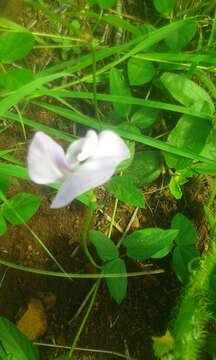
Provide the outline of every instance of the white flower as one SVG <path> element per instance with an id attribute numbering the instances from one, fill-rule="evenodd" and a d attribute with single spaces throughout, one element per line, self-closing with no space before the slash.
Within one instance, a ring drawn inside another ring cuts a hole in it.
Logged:
<path id="1" fill-rule="evenodd" d="M 84 138 L 74 141 L 69 147 L 65 155 L 63 148 L 59 145 L 51 138 L 43 132 L 37 132 L 34 136 L 29 148 L 27 160 L 28 164 L 28 170 L 30 178 L 35 182 L 39 184 L 47 184 L 59 181 L 62 185 L 56 195 L 51 205 L 52 208 L 58 208 L 69 204 L 74 198 L 91 189 L 101 185 L 108 181 L 114 173 L 116 168 L 120 162 L 130 157 L 130 153 L 126 144 L 118 135 L 111 131 L 103 131 L 98 134 L 94 130 L 89 130 Z"/>

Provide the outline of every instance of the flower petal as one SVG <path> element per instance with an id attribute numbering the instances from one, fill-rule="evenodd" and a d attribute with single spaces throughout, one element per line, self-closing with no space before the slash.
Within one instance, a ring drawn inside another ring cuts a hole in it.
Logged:
<path id="1" fill-rule="evenodd" d="M 97 133 L 93 130 L 89 130 L 86 135 L 84 139 L 83 145 L 80 153 L 77 158 L 80 162 L 85 160 L 92 156 L 95 153 L 97 149 L 98 143 L 98 137 Z"/>
<path id="2" fill-rule="evenodd" d="M 51 208 L 57 208 L 62 207 L 67 205 L 75 198 L 83 193 L 103 184 L 110 179 L 113 174 L 118 163 L 116 160 L 110 159 L 106 159 L 106 161 L 103 159 L 89 159 L 84 163 L 79 166 L 64 182 L 62 186 L 58 192 L 51 205 Z"/>
<path id="3" fill-rule="evenodd" d="M 95 155 L 94 153 L 94 158 L 99 158 L 112 157 L 118 159 L 119 162 L 127 159 L 130 158 L 130 153 L 128 148 L 125 142 L 115 133 L 111 131 L 105 130 L 107 131 L 102 131 L 99 135 L 99 137 L 97 149 Z"/>
<path id="4" fill-rule="evenodd" d="M 47 184 L 53 182 L 59 181 L 64 178 L 65 174 L 69 171 L 69 167 L 65 157 L 64 151 L 61 146 L 57 144 L 54 140 L 44 133 L 42 132 L 37 132 L 34 136 L 29 148 L 27 160 L 28 166 L 28 170 L 30 178 L 35 182 L 41 184 Z"/>

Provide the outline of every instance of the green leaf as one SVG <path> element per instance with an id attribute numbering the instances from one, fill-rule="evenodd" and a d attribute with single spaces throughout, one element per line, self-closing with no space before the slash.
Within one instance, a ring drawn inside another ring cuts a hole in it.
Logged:
<path id="1" fill-rule="evenodd" d="M 110 80 L 109 78 L 110 84 L 110 91 L 112 95 L 121 95 L 130 96 L 130 90 L 123 75 L 121 71 L 113 67 L 110 71 Z M 129 104 L 122 104 L 117 102 L 113 102 L 113 105 L 116 116 L 117 116 L 121 119 L 122 118 L 126 118 L 129 114 L 131 109 L 131 105 Z"/>
<path id="2" fill-rule="evenodd" d="M 192 223 L 191 222 L 187 217 L 180 213 L 177 213 L 173 218 L 171 224 L 171 228 L 179 230 L 178 234 L 175 240 L 176 243 L 180 246 L 191 245 L 195 243 L 197 238 L 197 235 Z"/>
<path id="3" fill-rule="evenodd" d="M 143 107 L 134 113 L 131 119 L 131 124 L 132 124 L 136 126 L 141 130 L 143 130 L 147 129 L 153 125 L 157 120 L 159 112 L 159 110 L 158 109 L 148 108 Z"/>
<path id="4" fill-rule="evenodd" d="M 5 360 L 10 358 L 14 360 L 39 360 L 39 355 L 36 347 L 34 347 L 30 341 L 17 329 L 15 325 L 6 319 L 7 318 L 0 317 L 0 344 L 2 344 L 5 351 L 5 358 L 1 359 Z"/>
<path id="5" fill-rule="evenodd" d="M 57 360 L 72 360 L 74 359 L 70 356 L 71 357 L 65 356 L 61 356 L 54 359 Z"/>
<path id="6" fill-rule="evenodd" d="M 6 233 L 7 229 L 7 224 L 5 220 L 1 214 L 0 215 L 0 236 L 4 235 Z"/>
<path id="7" fill-rule="evenodd" d="M 130 85 L 142 85 L 147 83 L 151 81 L 155 74 L 155 69 L 153 63 L 137 58 L 130 58 L 128 62 L 127 68 L 129 81 Z"/>
<path id="8" fill-rule="evenodd" d="M 176 2 L 176 0 L 153 0 L 153 3 L 155 8 L 160 14 L 164 15 L 168 15 L 174 9 Z"/>
<path id="9" fill-rule="evenodd" d="M 26 84 L 34 79 L 33 75 L 31 71 L 27 69 L 13 69 L 4 74 L 0 74 L 0 86 L 10 90 L 16 90 L 22 86 Z"/>
<path id="10" fill-rule="evenodd" d="M 184 246 L 178 246 L 174 249 L 172 261 L 173 261 L 173 267 L 178 279 L 184 283 L 187 283 L 189 279 L 190 272 L 190 268 L 189 268 L 192 261 L 194 259 L 199 257 L 199 254 L 197 250 L 194 245 L 186 245 Z"/>
<path id="11" fill-rule="evenodd" d="M 149 258 L 156 254 L 160 251 L 172 245 L 173 241 L 176 237 L 178 233 L 178 230 L 165 230 L 158 228 L 148 228 L 136 231 L 131 234 L 124 239 L 123 243 L 127 248 L 127 253 L 128 257 L 138 260 L 144 260 Z"/>
<path id="12" fill-rule="evenodd" d="M 8 200 L 4 205 L 3 209 L 2 214 L 7 220 L 9 222 L 12 224 L 21 224 L 29 220 L 35 213 L 38 209 L 40 205 L 41 199 L 39 196 L 33 194 L 27 193 L 19 193 Z"/>
<path id="13" fill-rule="evenodd" d="M 134 183 L 134 179 L 136 183 L 136 181 L 134 178 L 126 176 L 114 176 L 107 184 L 106 186 L 107 190 L 113 193 L 114 193 L 115 197 L 120 200 L 126 203 L 127 204 L 136 206 L 141 208 L 145 205 L 143 192 L 139 189 L 137 187 Z"/>
<path id="14" fill-rule="evenodd" d="M 193 152 L 199 154 L 203 149 L 211 128 L 211 124 L 208 120 L 204 119 L 198 119 L 189 115 L 183 115 L 178 121 L 175 127 L 171 131 L 168 137 L 167 142 L 170 144 L 174 145 L 178 148 Z M 174 168 L 178 170 L 183 169 L 190 165 L 192 162 L 192 160 L 177 156 L 172 154 L 166 153 L 165 156 L 166 163 L 170 168 Z"/>
<path id="15" fill-rule="evenodd" d="M 128 175 L 136 178 L 139 185 L 143 185 L 151 183 L 159 177 L 161 173 L 160 158 L 158 151 L 150 150 L 149 151 L 145 151 L 137 152 L 135 155 L 132 163 L 125 172 L 125 175 Z"/>
<path id="16" fill-rule="evenodd" d="M 33 35 L 29 32 L 8 32 L 0 36 L 0 62 L 5 63 L 11 63 L 15 61 L 23 59 L 31 50 L 33 47 L 34 43 L 34 39 Z"/>
<path id="17" fill-rule="evenodd" d="M 193 81 L 189 79 L 184 75 L 177 74 L 165 72 L 160 78 L 163 85 L 177 101 L 184 105 L 184 106 L 189 107 L 193 106 L 193 110 L 204 111 L 211 114 L 215 113 L 214 112 L 214 105 L 210 97 L 206 91 Z"/>
<path id="18" fill-rule="evenodd" d="M 170 244 L 170 245 L 154 254 L 154 255 L 150 257 L 156 259 L 162 258 L 166 256 L 170 253 L 173 248 L 173 244 Z"/>
<path id="19" fill-rule="evenodd" d="M 89 233 L 90 238 L 92 242 L 96 249 L 98 255 L 101 260 L 106 261 L 112 260 L 119 256 L 119 253 L 117 248 L 111 239 L 110 239 L 101 232 L 100 231 L 92 230 Z"/>
<path id="20" fill-rule="evenodd" d="M 177 30 L 170 34 L 169 34 L 165 40 L 166 45 L 173 51 L 177 52 L 179 51 L 188 45 L 190 41 L 194 38 L 196 31 L 196 24 L 195 20 L 191 19 L 189 21 L 184 24 L 181 28 L 181 30 Z"/>
<path id="21" fill-rule="evenodd" d="M 7 193 L 9 185 L 9 180 L 8 176 L 0 172 L 0 190 L 5 194 Z"/>
<path id="22" fill-rule="evenodd" d="M 125 297 L 127 292 L 127 277 L 109 277 L 111 278 L 106 278 L 106 282 L 111 296 L 119 305 Z M 115 274 L 119 273 L 126 274 L 127 272 L 126 268 L 125 263 L 123 260 L 119 258 L 104 264 L 102 267 L 102 270 L 104 274 Z"/>

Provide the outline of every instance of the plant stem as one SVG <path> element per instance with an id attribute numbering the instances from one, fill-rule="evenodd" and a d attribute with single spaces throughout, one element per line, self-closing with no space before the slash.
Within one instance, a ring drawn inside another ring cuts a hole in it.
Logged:
<path id="1" fill-rule="evenodd" d="M 98 279 L 96 283 L 96 284 L 91 300 L 87 310 L 79 328 L 77 332 L 72 345 L 69 353 L 69 357 L 72 357 L 72 355 L 76 347 L 77 341 L 78 341 L 83 329 L 91 311 L 94 304 L 98 289 L 99 289 L 99 284 L 100 286 L 101 279 Z"/>
<path id="2" fill-rule="evenodd" d="M 97 268 L 100 268 L 96 263 L 93 258 L 88 249 L 88 234 L 90 225 L 92 220 L 95 204 L 95 198 L 92 192 L 90 195 L 91 196 L 88 208 L 87 209 L 87 213 L 85 218 L 84 223 L 81 241 L 82 242 L 82 246 L 86 256 L 92 265 Z"/>

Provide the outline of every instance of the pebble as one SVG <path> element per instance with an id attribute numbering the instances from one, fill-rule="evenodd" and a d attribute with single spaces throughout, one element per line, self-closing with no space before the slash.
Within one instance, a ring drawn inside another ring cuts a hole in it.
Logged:
<path id="1" fill-rule="evenodd" d="M 34 341 L 45 334 L 47 330 L 48 325 L 47 324 L 47 318 L 45 309 L 43 304 L 41 300 L 40 299 L 32 298 L 28 304 L 26 311 L 25 311 L 21 317 L 17 322 L 17 327 L 29 340 Z"/>

